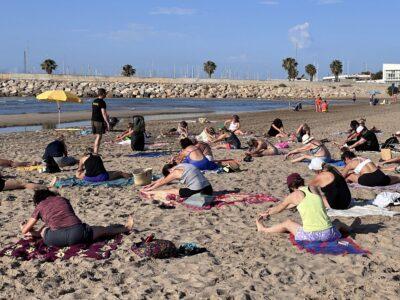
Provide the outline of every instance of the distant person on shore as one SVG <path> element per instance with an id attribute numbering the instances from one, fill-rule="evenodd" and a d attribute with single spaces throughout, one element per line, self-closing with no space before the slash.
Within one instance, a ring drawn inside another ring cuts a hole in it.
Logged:
<path id="1" fill-rule="evenodd" d="M 303 154 L 297 158 L 294 159 L 290 162 L 294 163 L 312 159 L 317 157 L 324 161 L 325 163 L 329 163 L 331 160 L 331 155 L 329 151 L 325 145 L 320 141 L 315 139 L 307 134 L 302 136 L 302 142 L 303 146 L 297 149 L 291 151 L 285 156 L 285 160 L 286 159 L 296 154 L 304 153 L 305 152 L 309 152 L 309 154 Z"/>
<path id="2" fill-rule="evenodd" d="M 324 203 L 327 208 L 338 209 L 348 209 L 350 205 L 351 201 L 351 193 L 346 182 L 346 181 L 342 175 L 337 169 L 330 165 L 325 163 L 319 158 L 314 158 L 309 165 L 309 169 L 317 174 L 309 183 L 310 186 L 314 186 L 320 188 L 323 196 Z"/>
<path id="3" fill-rule="evenodd" d="M 92 103 L 92 133 L 96 136 L 94 144 L 94 152 L 96 155 L 99 151 L 102 136 L 106 131 L 110 131 L 109 119 L 106 108 L 107 108 L 105 100 L 107 94 L 106 90 L 101 87 L 98 91 L 98 95 L 96 99 Z"/>
<path id="4" fill-rule="evenodd" d="M 357 183 L 361 185 L 373 187 L 376 186 L 385 186 L 400 183 L 400 177 L 394 176 L 389 176 L 385 174 L 369 159 L 358 157 L 351 151 L 344 151 L 342 154 L 341 159 L 345 162 L 346 166 L 342 171 L 342 175 L 348 182 Z"/>
<path id="5" fill-rule="evenodd" d="M 337 240 L 341 238 L 341 234 L 338 230 L 344 230 L 348 231 L 348 227 L 335 220 L 333 224 L 328 216 L 321 196 L 316 188 L 305 185 L 304 180 L 299 174 L 293 173 L 287 177 L 287 183 L 290 193 L 281 203 L 260 214 L 256 222 L 258 231 L 269 234 L 284 233 L 288 232 L 294 235 L 295 241 L 310 241 L 321 242 Z M 289 219 L 279 224 L 267 227 L 262 224 L 262 221 L 269 218 L 273 215 L 278 214 L 286 209 L 290 209 L 296 207 L 300 215 L 302 225 Z"/>
<path id="6" fill-rule="evenodd" d="M 0 167 L 7 168 L 7 167 L 11 168 L 26 167 L 37 165 L 41 164 L 37 162 L 17 162 L 17 161 L 0 158 Z"/>
<path id="7" fill-rule="evenodd" d="M 324 100 L 323 102 L 322 100 L 321 107 L 321 112 L 326 113 L 328 112 L 329 106 L 326 100 Z"/>
<path id="8" fill-rule="evenodd" d="M 119 234 L 132 232 L 133 226 L 133 218 L 129 216 L 126 225 L 96 226 L 90 226 L 82 222 L 76 215 L 69 200 L 52 191 L 46 190 L 37 190 L 33 197 L 33 201 L 35 208 L 30 218 L 26 223 L 21 225 L 22 234 L 33 237 L 39 238 L 41 237 L 47 246 L 64 247 L 80 244 L 90 244 L 101 238 L 110 238 Z M 44 224 L 40 229 L 35 230 L 35 226 L 40 219 Z"/>
<path id="9" fill-rule="evenodd" d="M 232 132 L 225 128 L 225 126 L 220 126 L 222 127 L 218 129 L 220 134 L 213 142 L 213 144 L 216 144 L 216 149 L 225 149 L 229 150 L 234 149 L 240 149 L 241 147 L 241 143 L 238 137 Z M 221 144 L 217 144 L 218 143 L 219 143 L 222 142 Z"/>
<path id="10" fill-rule="evenodd" d="M 315 100 L 315 111 L 317 112 L 321 112 L 321 109 L 322 99 L 320 95 L 319 94 Z"/>
<path id="11" fill-rule="evenodd" d="M 282 120 L 278 118 L 276 118 L 272 123 L 270 128 L 267 134 L 270 137 L 275 137 L 280 138 L 287 137 L 288 135 L 284 130 L 284 128 Z"/>
<path id="12" fill-rule="evenodd" d="M 131 178 L 132 174 L 125 173 L 120 171 L 106 171 L 101 157 L 97 154 L 95 154 L 92 148 L 87 148 L 83 157 L 80 159 L 78 169 L 76 172 L 76 178 L 84 180 L 88 182 L 101 182 L 115 180 L 121 178 Z"/>
<path id="13" fill-rule="evenodd" d="M 352 100 L 354 104 L 356 101 L 356 93 L 353 93 Z"/>
<path id="14" fill-rule="evenodd" d="M 53 142 L 49 143 L 46 148 L 44 153 L 43 158 L 46 162 L 49 158 L 53 158 L 54 160 L 60 168 L 67 166 L 72 166 L 78 163 L 78 161 L 73 157 L 68 156 L 68 154 L 67 147 L 65 143 L 65 139 L 63 135 L 58 136 Z"/>
<path id="15" fill-rule="evenodd" d="M 252 138 L 251 138 L 248 143 L 250 150 L 246 152 L 246 156 L 257 157 L 268 156 L 279 155 L 280 153 L 278 149 L 271 143 L 266 139 L 258 138 L 260 139 Z"/>
<path id="16" fill-rule="evenodd" d="M 183 163 L 178 165 L 172 164 L 166 164 L 161 171 L 164 177 L 144 187 L 141 191 L 146 195 L 164 198 L 171 194 L 178 195 L 182 198 L 187 198 L 193 195 L 198 194 L 209 195 L 210 197 L 213 193 L 213 189 L 210 183 L 200 170 L 191 164 Z M 161 187 L 166 185 L 178 179 L 186 187 L 178 189 L 156 190 Z"/>
<path id="17" fill-rule="evenodd" d="M 45 186 L 40 184 L 28 183 L 24 183 L 20 181 L 13 179 L 5 179 L 0 172 L 0 192 L 5 191 L 15 190 L 26 189 L 35 190 L 44 189 L 48 188 Z"/>
<path id="18" fill-rule="evenodd" d="M 246 134 L 244 132 L 240 130 L 240 119 L 238 115 L 233 115 L 232 118 L 226 121 L 225 122 L 224 124 L 227 129 L 237 135 L 242 135 Z"/>

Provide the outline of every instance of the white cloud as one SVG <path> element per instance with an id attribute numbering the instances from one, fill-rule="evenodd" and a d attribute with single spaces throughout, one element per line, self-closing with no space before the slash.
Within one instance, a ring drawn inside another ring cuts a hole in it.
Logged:
<path id="1" fill-rule="evenodd" d="M 310 26 L 308 22 L 306 22 L 302 24 L 299 24 L 289 29 L 289 39 L 294 46 L 300 48 L 298 49 L 307 48 L 311 43 L 311 36 L 309 32 L 309 28 Z"/>
<path id="2" fill-rule="evenodd" d="M 158 7 L 149 13 L 152 15 L 191 15 L 195 14 L 196 11 L 195 10 L 190 8 L 172 7 Z"/>
<path id="3" fill-rule="evenodd" d="M 268 0 L 264 0 L 266 1 L 261 1 L 260 4 L 269 5 L 278 5 L 279 3 L 278 1 Z"/>

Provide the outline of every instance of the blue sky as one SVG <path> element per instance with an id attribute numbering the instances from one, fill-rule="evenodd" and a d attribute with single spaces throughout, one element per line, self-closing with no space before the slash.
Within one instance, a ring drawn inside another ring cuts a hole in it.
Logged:
<path id="1" fill-rule="evenodd" d="M 400 0 L 177 0 L 38 0 L 3 1 L 0 16 L 1 53 L 0 58 L 0 72 L 23 71 L 23 50 L 28 49 L 28 69 L 33 72 L 42 72 L 38 66 L 44 58 L 53 58 L 59 65 L 58 72 L 93 73 L 112 75 L 120 73 L 121 66 L 128 63 L 136 68 L 139 75 L 170 76 L 174 73 L 178 76 L 202 74 L 202 63 L 210 58 L 218 64 L 217 76 L 224 74 L 246 78 L 284 78 L 285 74 L 281 67 L 282 59 L 289 56 L 296 57 L 296 48 L 300 74 L 304 73 L 304 65 L 308 63 L 319 64 L 321 76 L 329 74 L 329 62 L 337 58 L 343 61 L 345 71 L 356 72 L 368 69 L 374 71 L 380 70 L 384 62 L 400 63 L 399 13 Z"/>

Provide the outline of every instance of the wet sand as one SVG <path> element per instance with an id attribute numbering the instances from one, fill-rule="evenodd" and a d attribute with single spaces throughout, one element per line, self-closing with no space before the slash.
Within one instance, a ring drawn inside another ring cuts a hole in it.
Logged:
<path id="1" fill-rule="evenodd" d="M 256 232 L 255 217 L 272 204 L 240 205 L 198 212 L 190 211 L 182 206 L 169 210 L 159 209 L 158 204 L 140 197 L 137 187 L 105 188 L 72 187 L 59 190 L 62 195 L 69 198 L 79 217 L 90 225 L 105 225 L 111 223 L 123 223 L 129 214 L 133 214 L 138 232 L 125 237 L 121 246 L 106 261 L 94 261 L 78 257 L 72 260 L 43 263 L 38 261 L 18 262 L 8 258 L 0 258 L 0 284 L 1 298 L 38 298 L 85 299 L 89 298 L 112 299 L 120 298 L 135 299 L 334 299 L 398 299 L 400 294 L 399 217 L 362 217 L 362 226 L 356 227 L 355 242 L 373 253 L 369 256 L 339 256 L 313 255 L 300 251 L 291 244 L 287 235 L 267 236 Z M 335 133 L 347 130 L 350 120 L 366 116 L 368 126 L 375 126 L 384 132 L 377 137 L 382 142 L 399 128 L 400 105 L 371 107 L 362 103 L 355 106 L 332 107 L 328 114 L 316 114 L 310 109 L 300 112 L 280 111 L 240 114 L 243 129 L 265 134 L 274 118 L 281 117 L 287 131 L 294 131 L 300 123 L 307 122 L 316 138 L 327 138 L 340 141 L 345 137 Z M 242 164 L 242 173 L 207 174 L 215 190 L 240 188 L 244 192 L 268 193 L 282 200 L 287 195 L 286 176 L 295 170 L 309 180 L 313 175 L 303 163 L 294 165 L 279 156 L 258 158 L 252 162 Z M 178 245 L 184 242 L 195 242 L 208 249 L 209 253 L 176 259 L 158 260 L 140 259 L 130 251 L 131 244 L 154 232 L 157 238 L 172 240 Z M 30 191 L 0 192 L 0 248 L 19 236 L 19 225 L 33 210 Z M 4 134 L 0 135 L 0 156 L 20 160 L 40 160 L 44 147 L 58 134 L 52 130 L 39 132 Z M 138 167 L 151 167 L 158 172 L 169 157 L 153 159 L 124 157 L 130 151 L 129 146 L 103 144 L 101 150 L 107 169 L 129 172 Z M 81 136 L 74 132 L 65 132 L 71 156 L 79 156 L 93 141 L 93 136 Z M 47 174 L 23 173 L 6 168 L 3 173 L 10 176 L 17 175 L 26 180 L 47 182 L 53 177 Z M 177 126 L 173 121 L 155 121 L 146 123 L 147 130 L 155 137 L 164 129 Z M 287 211 L 271 218 L 266 225 L 272 225 L 289 218 L 299 221 L 298 212 Z M 244 152 L 219 150 L 215 152 L 215 158 L 242 158 Z M 368 191 L 353 190 L 353 197 L 371 200 L 375 195 Z M 199 133 L 204 125 L 189 123 L 191 132 Z M 340 153 L 331 142 L 328 146 L 336 159 Z M 218 122 L 225 120 L 225 116 L 209 116 L 209 119 Z M 118 133 L 108 133 L 104 141 L 109 141 Z M 340 218 L 347 224 L 352 224 L 353 218 Z M 369 156 L 377 163 L 380 154 L 374 154 Z M 72 175 L 73 169 L 62 173 L 62 177 Z M 175 139 L 171 149 L 179 149 Z M 15 197 L 13 201 L 6 200 L 10 195 Z"/>

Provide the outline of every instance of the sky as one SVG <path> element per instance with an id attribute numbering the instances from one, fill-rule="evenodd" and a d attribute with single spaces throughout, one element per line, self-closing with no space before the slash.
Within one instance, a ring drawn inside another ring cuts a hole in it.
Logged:
<path id="1" fill-rule="evenodd" d="M 122 65 L 130 64 L 135 67 L 139 76 L 205 76 L 201 65 L 209 59 L 218 65 L 215 76 L 247 79 L 286 78 L 285 72 L 282 68 L 282 58 L 295 57 L 299 63 L 299 74 L 303 74 L 305 64 L 312 63 L 318 67 L 319 76 L 330 75 L 329 64 L 334 58 L 343 61 L 344 71 L 352 73 L 368 70 L 375 72 L 381 70 L 383 63 L 400 63 L 400 0 L 112 0 L 11 0 L 2 0 L 0 14 L 0 72 L 24 72 L 24 49 L 27 53 L 27 72 L 41 73 L 40 64 L 46 58 L 54 59 L 58 65 L 57 73 L 113 75 L 120 74 Z"/>

